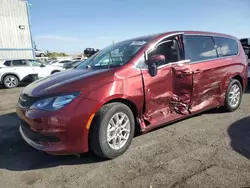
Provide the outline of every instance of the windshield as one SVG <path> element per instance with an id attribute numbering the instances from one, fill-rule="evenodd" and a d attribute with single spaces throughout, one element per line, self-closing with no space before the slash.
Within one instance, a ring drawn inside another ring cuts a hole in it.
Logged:
<path id="1" fill-rule="evenodd" d="M 28 63 L 32 66 L 39 67 L 45 64 L 46 63 L 43 63 L 37 60 L 27 60 Z"/>
<path id="2" fill-rule="evenodd" d="M 76 67 L 78 69 L 83 69 L 87 68 L 87 66 L 91 67 L 93 69 L 102 69 L 113 68 L 121 66 L 129 62 L 129 61 L 142 47 L 146 45 L 151 38 L 152 37 L 145 37 L 139 39 L 129 40 L 117 43 L 109 46 L 100 51 Z"/>

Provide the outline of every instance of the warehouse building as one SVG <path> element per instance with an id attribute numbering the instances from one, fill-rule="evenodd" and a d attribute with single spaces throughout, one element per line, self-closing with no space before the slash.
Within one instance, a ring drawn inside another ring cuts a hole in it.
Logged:
<path id="1" fill-rule="evenodd" d="M 0 59 L 19 58 L 34 58 L 34 53 L 31 33 L 30 28 L 29 12 L 28 7 L 28 2 L 24 0 L 0 0 Z"/>

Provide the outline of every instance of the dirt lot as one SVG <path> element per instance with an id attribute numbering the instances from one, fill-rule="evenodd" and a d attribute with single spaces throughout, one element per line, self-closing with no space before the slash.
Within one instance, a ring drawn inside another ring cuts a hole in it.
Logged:
<path id="1" fill-rule="evenodd" d="M 18 130 L 18 119 L 15 113 L 15 105 L 20 92 L 22 88 L 7 90 L 0 88 L 0 187 L 6 188 L 27 187 L 49 187 L 53 188 L 60 187 L 117 187 L 195 187 L 238 187 L 250 187 L 250 90 L 245 93 L 240 109 L 232 113 L 224 113 L 220 110 L 216 109 L 188 119 L 159 129 L 138 137 L 134 138 L 131 146 L 127 152 L 119 158 L 108 161 L 104 161 L 90 153 L 84 154 L 79 158 L 72 156 L 51 156 L 42 152 L 37 151 L 25 143 L 20 136 Z"/>

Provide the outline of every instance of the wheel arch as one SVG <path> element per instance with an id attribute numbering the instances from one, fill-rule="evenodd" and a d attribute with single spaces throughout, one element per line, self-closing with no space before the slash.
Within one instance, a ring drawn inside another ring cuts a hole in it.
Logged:
<path id="1" fill-rule="evenodd" d="M 52 74 L 59 72 L 62 72 L 59 70 L 52 70 L 51 73 Z"/>
<path id="2" fill-rule="evenodd" d="M 232 79 L 235 79 L 238 80 L 241 84 L 243 90 L 244 86 L 244 85 L 242 76 L 241 76 L 237 74 L 238 75 L 233 76 Z"/>
<path id="3" fill-rule="evenodd" d="M 16 73 L 8 72 L 9 73 L 4 73 L 1 78 L 1 83 L 3 83 L 5 77 L 9 75 L 11 75 L 17 77 L 17 78 L 20 83 L 20 78 Z"/>
<path id="4" fill-rule="evenodd" d="M 135 133 L 136 135 L 140 133 L 141 132 L 141 128 L 138 118 L 139 120 L 139 111 L 137 107 L 131 100 L 122 98 L 114 98 L 116 99 L 112 99 L 104 103 L 102 106 L 106 104 L 108 104 L 114 102 L 122 103 L 129 107 L 132 112 L 134 116 L 135 124 Z"/>

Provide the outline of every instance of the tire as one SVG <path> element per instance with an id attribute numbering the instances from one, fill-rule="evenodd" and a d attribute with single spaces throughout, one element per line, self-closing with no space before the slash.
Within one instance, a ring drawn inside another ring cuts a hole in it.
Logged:
<path id="1" fill-rule="evenodd" d="M 230 81 L 230 83 L 227 90 L 225 100 L 225 110 L 229 112 L 232 112 L 239 108 L 240 104 L 241 104 L 243 92 L 242 90 L 242 86 L 240 82 L 238 80 L 234 79 Z M 232 102 L 233 98 L 235 98 L 236 102 L 234 106 Z M 239 98 L 235 97 L 239 95 Z M 238 92 L 235 91 L 238 89 Z M 236 93 L 234 94 L 231 93 Z"/>
<path id="2" fill-rule="evenodd" d="M 40 56 L 41 57 L 45 57 L 45 54 L 41 53 Z"/>
<path id="3" fill-rule="evenodd" d="M 135 127 L 134 115 L 133 114 L 129 107 L 122 103 L 114 102 L 115 103 L 110 103 L 103 106 L 96 114 L 94 118 L 91 126 L 89 142 L 90 148 L 93 152 L 103 158 L 110 159 L 116 158 L 122 154 L 127 150 L 131 143 L 134 135 Z M 124 116 L 124 120 L 117 124 L 116 125 L 117 114 L 121 120 Z M 113 125 L 109 122 L 113 119 Z M 121 145 L 117 144 L 119 139 Z M 108 136 L 109 137 L 114 139 L 108 140 Z M 130 132 L 128 133 L 127 129 L 130 129 Z M 108 130 L 110 130 L 110 134 L 108 135 Z M 126 124 L 127 120 L 130 122 Z M 122 124 L 124 128 L 122 130 Z M 111 130 L 114 129 L 112 132 Z"/>
<path id="4" fill-rule="evenodd" d="M 13 75 L 8 75 L 4 77 L 3 82 L 4 86 L 7 88 L 14 88 L 18 86 L 19 82 L 17 77 Z"/>

